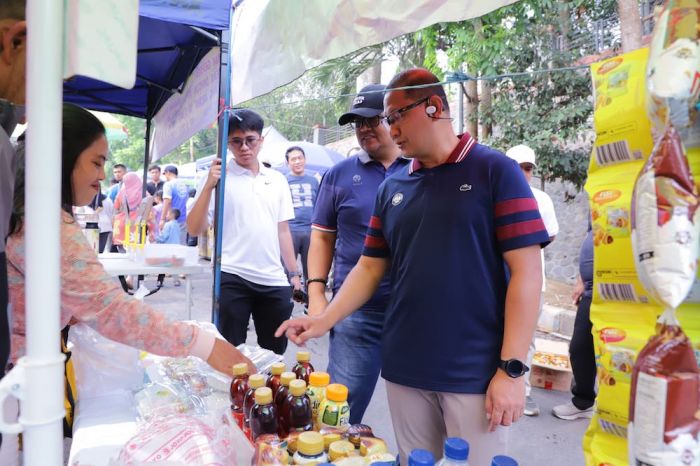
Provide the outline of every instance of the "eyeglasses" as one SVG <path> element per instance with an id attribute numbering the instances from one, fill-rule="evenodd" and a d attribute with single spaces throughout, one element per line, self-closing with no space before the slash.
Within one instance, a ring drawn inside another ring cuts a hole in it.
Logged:
<path id="1" fill-rule="evenodd" d="M 427 101 L 428 101 L 431 96 L 427 96 L 423 98 L 406 106 L 396 110 L 385 116 L 384 119 L 386 125 L 391 126 L 396 123 L 400 121 L 405 113 Z"/>
<path id="2" fill-rule="evenodd" d="M 360 129 L 364 126 L 370 128 L 374 128 L 378 126 L 381 122 L 382 119 L 379 115 L 374 117 L 360 117 L 356 118 L 352 121 L 350 123 L 353 129 Z"/>
<path id="3" fill-rule="evenodd" d="M 247 137 L 243 139 L 241 138 L 232 138 L 228 140 L 229 144 L 236 149 L 241 149 L 244 143 L 248 148 L 253 149 L 258 146 L 261 140 L 262 139 L 258 137 L 254 137 L 250 136 L 252 137 Z"/>

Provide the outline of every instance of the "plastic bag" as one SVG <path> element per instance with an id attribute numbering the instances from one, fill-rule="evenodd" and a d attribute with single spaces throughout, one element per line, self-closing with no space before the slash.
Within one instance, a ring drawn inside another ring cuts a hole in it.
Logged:
<path id="1" fill-rule="evenodd" d="M 242 354 L 250 359 L 256 367 L 259 373 L 267 373 L 274 363 L 281 362 L 284 360 L 283 356 L 277 354 L 269 350 L 257 346 L 245 344 L 237 345 L 237 348 Z"/>
<path id="2" fill-rule="evenodd" d="M 142 426 L 137 434 L 128 441 L 121 451 L 115 464 L 133 466 L 150 463 L 195 466 L 226 466 L 242 464 L 249 465 L 253 454 L 253 448 L 237 427 L 232 422 L 230 416 L 220 415 L 210 415 L 206 417 L 198 417 L 183 415 L 174 415 L 165 417 L 157 417 Z"/>
<path id="3" fill-rule="evenodd" d="M 636 268 L 639 278 L 649 293 L 661 304 L 670 309 L 675 309 L 683 302 L 691 288 L 695 279 L 697 265 L 700 224 L 696 215 L 698 207 L 698 194 L 678 132 L 670 126 L 659 141 L 637 179 L 632 200 L 632 243 Z"/>
<path id="4" fill-rule="evenodd" d="M 630 464 L 643 464 L 651 466 L 687 465 L 700 466 L 700 419 L 696 416 L 700 409 L 700 371 L 690 341 L 675 320 L 670 310 L 662 318 L 665 323 L 661 324 L 656 335 L 652 336 L 639 355 L 633 371 L 630 403 L 629 444 Z"/>
<path id="5" fill-rule="evenodd" d="M 691 125 L 691 114 L 700 90 L 700 47 L 698 41 L 698 1 L 680 0 L 668 0 L 658 16 L 651 40 L 646 82 L 650 97 L 648 104 L 648 112 L 656 131 L 662 131 L 670 123 L 680 129 L 685 129 Z"/>
<path id="6" fill-rule="evenodd" d="M 70 327 L 69 341 L 75 373 L 78 393 L 78 398 L 87 398 L 104 395 L 114 391 L 135 391 L 143 385 L 144 371 L 139 359 L 139 350 L 123 344 L 107 339 L 86 324 L 80 323 Z"/>

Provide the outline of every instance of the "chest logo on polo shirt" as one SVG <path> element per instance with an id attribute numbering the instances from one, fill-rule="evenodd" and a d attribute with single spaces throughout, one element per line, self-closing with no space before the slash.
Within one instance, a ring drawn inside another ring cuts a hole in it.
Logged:
<path id="1" fill-rule="evenodd" d="M 397 193 L 393 196 L 391 201 L 392 205 L 396 206 L 400 204 L 403 200 L 404 197 L 402 193 L 398 192 L 400 193 Z"/>
<path id="2" fill-rule="evenodd" d="M 361 176 L 357 174 L 352 177 L 353 185 L 360 185 L 362 180 Z"/>
<path id="3" fill-rule="evenodd" d="M 460 191 L 464 192 L 469 191 L 472 189 L 472 185 L 465 183 L 466 184 L 462 184 L 459 188 Z"/>

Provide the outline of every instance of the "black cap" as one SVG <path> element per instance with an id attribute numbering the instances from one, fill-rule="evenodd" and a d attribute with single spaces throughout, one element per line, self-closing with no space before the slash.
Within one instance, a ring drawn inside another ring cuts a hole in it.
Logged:
<path id="1" fill-rule="evenodd" d="M 178 174 L 178 170 L 176 166 L 172 165 L 169 165 L 165 167 L 163 171 L 165 173 L 171 173 L 177 176 Z"/>
<path id="2" fill-rule="evenodd" d="M 338 121 L 339 125 L 344 125 L 349 123 L 357 116 L 367 118 L 378 116 L 383 112 L 383 105 L 384 91 L 387 87 L 382 84 L 371 84 L 364 87 L 353 100 L 349 111 L 341 116 Z"/>

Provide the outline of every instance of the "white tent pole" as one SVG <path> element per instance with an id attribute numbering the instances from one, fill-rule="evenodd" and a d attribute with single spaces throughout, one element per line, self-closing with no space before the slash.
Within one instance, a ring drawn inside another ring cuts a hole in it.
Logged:
<path id="1" fill-rule="evenodd" d="M 60 352 L 60 247 L 61 150 L 64 2 L 53 0 L 29 0 L 27 9 L 28 31 L 27 74 L 27 119 L 32 123 L 27 137 L 25 198 L 26 308 L 27 354 L 19 364 L 26 370 L 26 383 L 23 388 L 24 399 L 20 407 L 20 422 L 24 427 L 24 464 L 30 466 L 63 465 L 62 418 L 64 414 L 63 399 L 63 356 Z"/>

